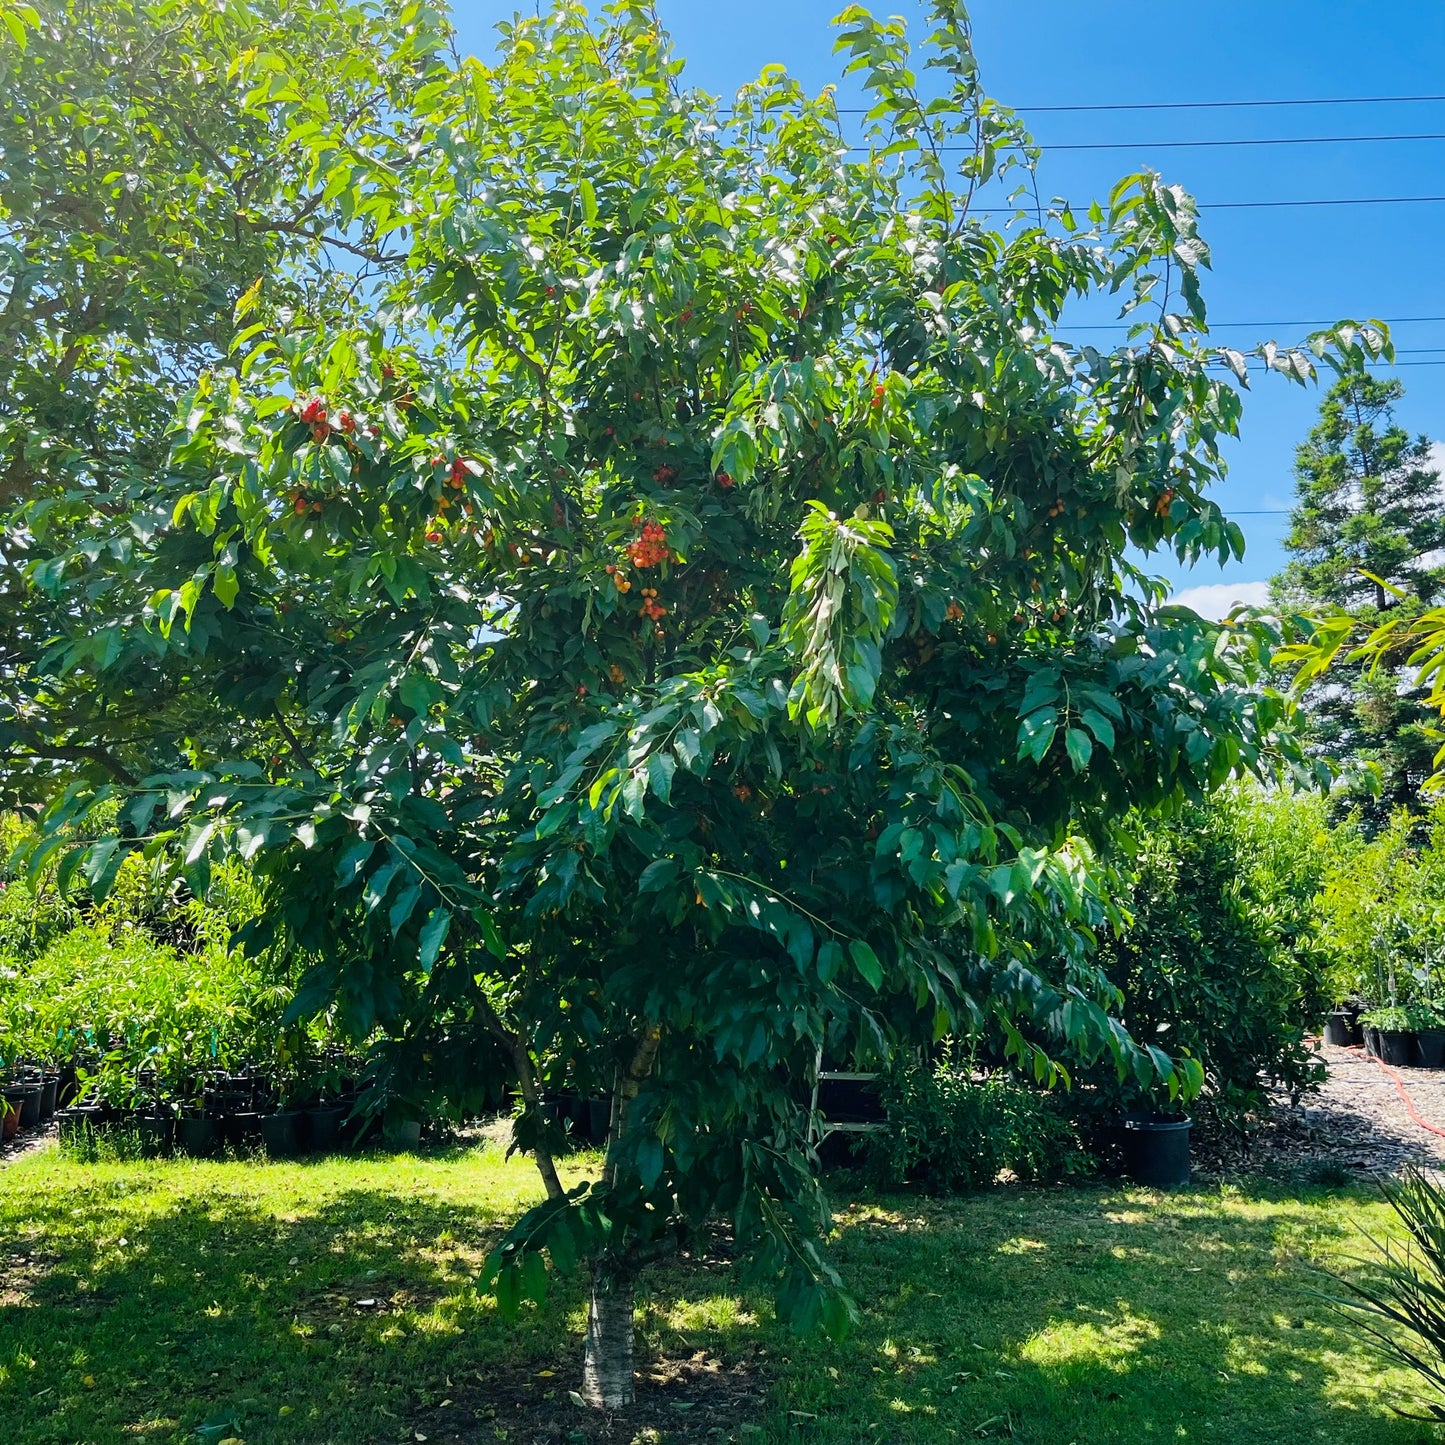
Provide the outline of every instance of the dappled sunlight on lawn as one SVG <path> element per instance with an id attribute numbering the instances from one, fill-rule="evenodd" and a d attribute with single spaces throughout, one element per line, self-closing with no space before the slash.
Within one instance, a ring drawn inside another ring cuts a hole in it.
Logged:
<path id="1" fill-rule="evenodd" d="M 1112 1310 L 1080 1305 L 1075 1307 L 1075 1318 L 1055 1318 L 1023 1342 L 1017 1353 L 1017 1359 L 1047 1369 L 1064 1369 L 1081 1364 L 1120 1371 L 1130 1368 L 1130 1359 L 1144 1344 L 1159 1341 L 1163 1332 L 1157 1322 L 1134 1313 L 1126 1302 L 1121 1302 Z"/>
<path id="2" fill-rule="evenodd" d="M 839 1345 L 782 1331 L 766 1294 L 740 1283 L 723 1233 L 709 1252 L 652 1270 L 638 1316 L 641 1362 L 707 1360 L 767 1387 L 746 1445 L 849 1445 L 1005 1438 L 1042 1445 L 1123 1445 L 1158 1439 L 1205 1445 L 1415 1445 L 1418 1429 L 1388 1414 L 1387 1400 L 1407 1382 L 1374 1361 L 1320 1299 L 1318 1265 L 1343 1266 L 1364 1247 L 1355 1226 L 1384 1227 L 1383 1206 L 1366 1193 L 1289 1198 L 1276 1188 L 1157 1195 L 1130 1189 L 1003 1191 L 948 1199 L 901 1195 L 840 1200 L 833 1254 L 863 1313 L 856 1333 Z M 321 1439 L 396 1440 L 455 1400 L 479 1411 L 477 1440 L 523 1440 L 486 1412 L 490 1382 L 505 1377 L 523 1396 L 550 1397 L 573 1386 L 584 1314 L 580 1281 L 556 1281 L 546 1303 L 508 1325 L 475 1286 L 476 1271 L 499 1231 L 541 1192 L 530 1163 L 490 1148 L 288 1164 L 196 1163 L 74 1165 L 53 1154 L 23 1161 L 0 1176 L 0 1224 L 16 1261 L 0 1293 L 0 1411 L 7 1445 L 73 1445 L 76 1440 L 183 1438 L 204 1422 L 229 1421 L 239 1439 L 306 1445 Z"/>

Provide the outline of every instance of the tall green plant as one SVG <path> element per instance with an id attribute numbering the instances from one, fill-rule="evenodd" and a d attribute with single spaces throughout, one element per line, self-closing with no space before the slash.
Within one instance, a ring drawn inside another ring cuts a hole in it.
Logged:
<path id="1" fill-rule="evenodd" d="M 1291 561 L 1274 580 L 1275 597 L 1285 605 L 1345 611 L 1367 630 L 1396 610 L 1393 626 L 1402 627 L 1440 594 L 1443 573 L 1437 559 L 1445 543 L 1445 521 L 1439 505 L 1440 473 L 1432 463 L 1429 437 L 1409 435 L 1394 417 L 1405 390 L 1398 380 L 1365 375 L 1340 380 L 1323 398 L 1320 419 L 1296 454 L 1296 501 L 1285 545 Z M 1348 766 L 1343 790 L 1371 831 L 1384 825 L 1396 807 L 1419 809 L 1437 743 L 1431 731 L 1432 712 L 1423 689 L 1404 667 L 1409 647 L 1396 647 L 1392 655 L 1341 661 L 1326 679 L 1304 691 L 1302 713 L 1315 748 Z"/>
<path id="2" fill-rule="evenodd" d="M 1225 1120 L 1242 1126 L 1263 1107 L 1265 1086 L 1276 1082 L 1298 1095 L 1324 1076 L 1308 1038 L 1323 1020 L 1332 960 L 1322 895 L 1341 844 L 1330 827 L 1323 798 L 1242 788 L 1223 791 L 1206 803 L 1187 806 L 1177 817 L 1144 828 L 1127 902 L 1130 924 L 1107 940 L 1101 954 L 1108 977 L 1121 991 L 1121 1014 L 1137 1040 L 1193 1055 L 1204 1066 L 1204 1102 Z M 1123 1086 L 1124 1101 L 1148 1098 L 1148 1084 L 1133 1080 Z"/>
<path id="3" fill-rule="evenodd" d="M 184 734 L 133 727 L 132 783 L 67 795 L 49 815 L 55 838 L 97 798 L 123 797 L 119 832 L 65 861 L 104 893 L 125 851 L 173 849 L 196 894 L 229 848 L 266 870 L 269 924 L 320 961 L 296 1003 L 386 1027 L 424 1059 L 442 1037 L 466 1087 L 522 1093 L 515 1137 L 536 1158 L 548 1197 L 498 1247 L 487 1273 L 506 1312 L 584 1260 L 592 1281 L 585 1392 L 610 1407 L 630 1401 L 633 1300 L 639 1268 L 726 1210 L 795 1325 L 845 1327 L 852 1307 L 820 1247 L 827 1220 L 795 1087 L 821 1048 L 873 1056 L 962 1030 L 996 1031 L 1018 1063 L 1049 1078 L 1064 1044 L 1182 1088 L 1195 1077 L 1165 1049 L 1138 1050 L 1108 1013 L 1088 942 L 1111 912 L 1095 859 L 1125 811 L 1200 795 L 1237 772 L 1268 771 L 1281 701 L 1261 685 L 1272 633 L 1162 606 L 1166 588 L 1137 572 L 1134 550 L 1237 557 L 1244 538 L 1208 496 L 1241 406 L 1219 365 L 1245 373 L 1242 355 L 1209 346 L 1199 278 L 1208 256 L 1190 196 L 1149 173 L 1128 177 L 1085 216 L 1035 211 L 1001 233 L 974 210 L 978 189 L 1024 179 L 1035 148 L 1015 117 L 984 97 L 963 4 L 936 0 L 916 57 L 901 22 L 845 10 L 838 43 L 869 97 L 860 150 L 843 141 L 836 106 L 772 68 L 728 103 L 687 87 L 650 8 L 567 4 L 505 26 L 496 62 L 453 64 L 439 16 L 413 5 L 393 36 L 361 24 L 345 70 L 366 91 L 401 76 L 382 115 L 359 114 L 284 52 L 233 55 L 245 110 L 283 138 L 282 199 L 330 204 L 405 263 L 362 294 L 378 305 L 364 326 L 263 309 L 228 367 L 203 378 L 143 496 L 28 573 L 62 621 L 46 662 L 56 686 L 113 689 L 142 718 L 133 678 L 179 677 L 201 720 Z M 612 1092 L 613 1131 L 601 1176 L 567 1190 L 544 1091 L 580 1077 Z M 1056 334 L 1070 297 L 1122 295 L 1132 339 L 1112 355 L 1072 347 Z M 1382 349 L 1384 338 L 1345 326 L 1268 362 L 1298 381 Z"/>
<path id="4" fill-rule="evenodd" d="M 1408 1166 L 1399 1180 L 1382 1182 L 1382 1192 L 1406 1231 L 1403 1247 L 1395 1241 L 1370 1239 L 1377 1256 L 1366 1263 L 1372 1272 L 1359 1276 L 1337 1276 L 1337 1281 L 1349 1293 L 1335 1302 L 1342 1313 L 1365 1334 L 1387 1361 L 1413 1374 L 1428 1393 L 1415 1410 L 1399 1409 L 1410 1418 L 1445 1422 L 1445 1186 L 1416 1166 Z"/>

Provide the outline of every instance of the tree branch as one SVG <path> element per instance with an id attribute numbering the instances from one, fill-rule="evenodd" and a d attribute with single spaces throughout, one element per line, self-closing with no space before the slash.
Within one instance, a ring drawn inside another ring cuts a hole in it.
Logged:
<path id="1" fill-rule="evenodd" d="M 662 1036 L 661 1025 L 649 1024 L 645 1028 L 629 1065 L 616 1084 L 614 1091 L 608 1153 L 602 1176 L 604 1186 L 611 1187 L 615 1178 L 617 1149 L 625 1132 L 631 1105 L 654 1067 Z"/>
<path id="2" fill-rule="evenodd" d="M 27 749 L 29 756 L 64 761 L 89 761 L 101 765 L 119 781 L 133 787 L 138 780 L 134 774 L 103 747 L 88 745 L 66 745 L 49 743 L 32 729 L 18 722 L 11 722 L 10 727 Z"/>
<path id="3" fill-rule="evenodd" d="M 488 1029 L 504 1046 L 512 1058 L 518 1074 L 518 1088 L 529 1109 L 539 1109 L 540 1097 L 531 1060 L 524 1041 L 520 1035 L 506 1027 L 487 999 L 483 997 L 481 1001 Z M 534 1148 L 532 1153 L 549 1199 L 562 1198 L 565 1193 L 551 1155 L 541 1148 Z"/>

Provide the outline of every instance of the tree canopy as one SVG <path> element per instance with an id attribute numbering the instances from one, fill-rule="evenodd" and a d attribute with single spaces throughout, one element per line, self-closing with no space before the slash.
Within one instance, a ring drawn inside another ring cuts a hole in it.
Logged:
<path id="1" fill-rule="evenodd" d="M 611 1405 L 631 1397 L 631 1297 L 638 1269 L 724 1211 L 798 1326 L 844 1327 L 851 1307 L 818 1244 L 827 1215 L 813 1175 L 806 1085 L 820 1052 L 860 1058 L 989 1027 L 1041 1081 L 1058 1077 L 1064 1047 L 1174 1091 L 1197 1084 L 1198 1064 L 1129 1040 L 1089 946 L 1113 907 L 1101 853 L 1129 808 L 1165 809 L 1274 762 L 1283 701 L 1261 684 L 1273 637 L 1263 623 L 1203 621 L 1127 560 L 1132 549 L 1235 558 L 1244 538 L 1207 494 L 1239 417 L 1243 356 L 1210 347 L 1198 278 L 1208 256 L 1189 195 L 1149 174 L 1128 177 L 1085 216 L 1031 199 L 1033 145 L 1014 116 L 983 95 L 963 5 L 935 0 L 917 57 L 901 23 L 845 10 L 837 41 L 871 106 L 861 147 L 845 136 L 831 91 L 812 97 L 776 67 L 723 103 L 688 86 L 649 7 L 619 2 L 597 16 L 567 2 L 504 27 L 494 62 L 455 61 L 442 16 L 408 3 L 387 29 L 357 17 L 333 86 L 313 84 L 306 56 L 239 40 L 225 67 L 236 125 L 264 128 L 278 213 L 334 214 L 338 240 L 384 258 L 336 309 L 298 307 L 284 267 L 241 292 L 225 359 L 200 372 L 157 461 L 114 503 L 90 474 L 68 473 L 64 531 L 44 493 L 22 507 L 8 537 L 46 540 L 23 583 L 46 615 L 45 648 L 27 654 L 32 698 L 103 695 L 108 708 L 73 712 L 67 748 L 112 749 L 111 707 L 130 729 L 123 777 L 80 773 L 51 805 L 35 868 L 60 854 L 101 892 L 128 851 L 172 857 L 199 894 L 214 858 L 239 852 L 267 878 L 274 934 L 323 957 L 297 1002 L 388 1025 L 393 1087 L 424 1071 L 476 1102 L 517 1090 L 516 1142 L 536 1155 L 548 1196 L 498 1247 L 488 1274 L 507 1310 L 581 1259 L 593 1272 L 586 1393 Z M 608 1094 L 613 1120 L 601 1176 L 566 1193 L 552 1161 L 561 1141 L 548 1093 Z M 1068 345 L 1055 332 L 1071 298 L 1121 293 L 1131 340 L 1111 354 Z M 1297 381 L 1381 349 L 1378 333 L 1342 328 L 1268 360 Z M 66 828 L 98 806 L 119 809 L 120 829 L 77 850 Z M 1020 198 L 1013 225 L 991 230 L 972 208 L 981 189 Z M 158 676 L 194 714 L 181 729 L 144 694 Z"/>

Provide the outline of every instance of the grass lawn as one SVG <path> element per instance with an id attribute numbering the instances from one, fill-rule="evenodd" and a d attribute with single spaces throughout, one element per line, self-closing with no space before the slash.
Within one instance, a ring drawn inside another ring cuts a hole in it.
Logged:
<path id="1" fill-rule="evenodd" d="M 1010 1192 L 940 1201 L 893 1197 L 841 1199 L 835 1256 L 866 1311 L 861 1329 L 841 1347 L 780 1332 L 764 1299 L 740 1286 L 725 1266 L 687 1265 L 657 1272 L 642 1328 L 645 1346 L 677 1360 L 704 1351 L 759 1387 L 743 1414 L 710 1438 L 828 1445 L 1010 1438 L 1045 1445 L 1157 1442 L 1401 1445 L 1436 1437 L 1389 1413 L 1387 1400 L 1409 1381 L 1383 1371 L 1311 1292 L 1321 1283 L 1311 1270 L 1356 1250 L 1355 1224 L 1385 1228 L 1385 1209 L 1363 1192 L 1308 1190 L 1302 1199 L 1263 1185 L 1164 1195 L 1113 1188 Z M 16 1445 L 149 1441 L 339 1442 L 536 1440 L 510 1392 L 554 1399 L 560 1420 L 583 1420 L 565 1399 L 578 1371 L 579 1293 L 568 1286 L 514 1327 L 501 1321 L 469 1281 L 496 1228 L 538 1192 L 530 1165 L 490 1147 L 417 1156 L 378 1156 L 295 1163 L 76 1163 L 47 1150 L 0 1170 L 0 1442 Z M 639 1439 L 708 1439 L 682 1385 L 673 1397 L 677 1429 Z"/>

